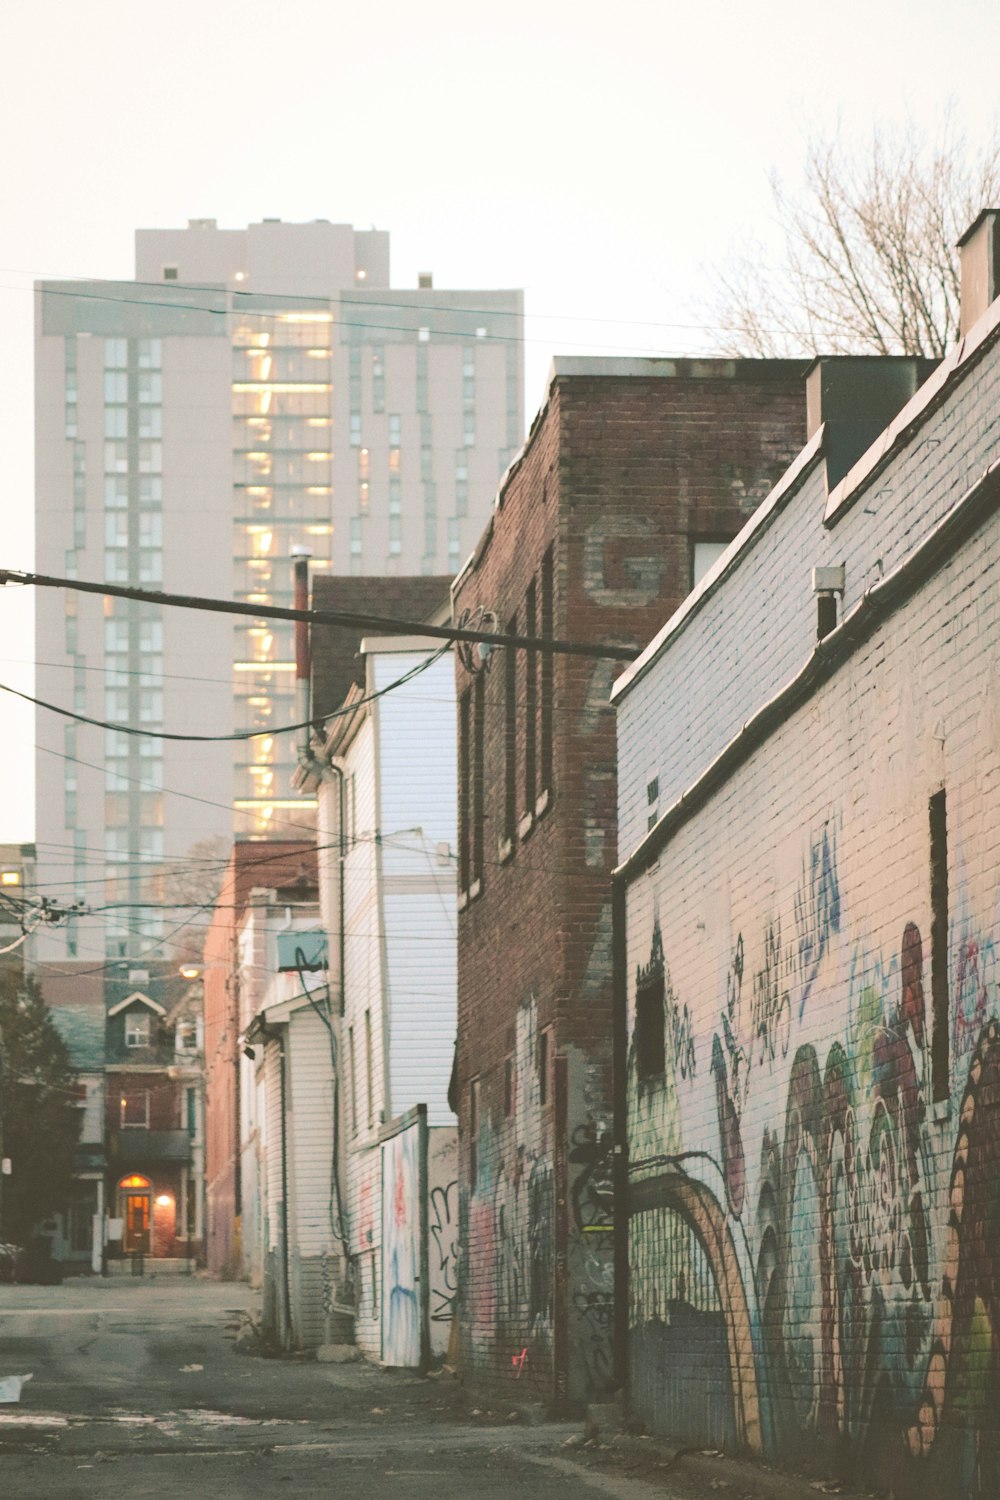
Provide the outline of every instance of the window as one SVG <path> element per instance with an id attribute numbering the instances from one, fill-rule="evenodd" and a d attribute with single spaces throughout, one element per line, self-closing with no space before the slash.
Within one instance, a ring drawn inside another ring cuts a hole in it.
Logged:
<path id="1" fill-rule="evenodd" d="M 149 1123 L 149 1089 L 130 1089 L 121 1095 L 120 1104 L 120 1128 L 147 1128 Z"/>
<path id="2" fill-rule="evenodd" d="M 471 693 L 467 690 L 462 696 L 459 703 L 459 867 L 459 889 L 467 893 L 470 884 L 471 854 L 471 730 L 472 722 Z"/>
<path id="3" fill-rule="evenodd" d="M 505 765 L 503 838 L 508 844 L 513 841 L 517 823 L 517 675 L 518 653 L 514 647 L 508 645 L 504 652 L 505 718 Z M 517 634 L 517 618 L 515 614 L 507 624 L 506 633 L 513 636 Z"/>
<path id="4" fill-rule="evenodd" d="M 729 545 L 726 539 L 696 539 L 692 541 L 691 554 L 691 565 L 690 588 L 695 588 Z"/>
<path id="5" fill-rule="evenodd" d="M 474 886 L 482 882 L 484 867 L 485 783 L 485 672 L 481 670 L 476 677 L 473 692 L 474 702 L 472 788 L 472 866 L 471 875 Z"/>
<path id="6" fill-rule="evenodd" d="M 931 977 L 933 1025 L 931 1043 L 933 1102 L 946 1101 L 950 1091 L 948 946 L 949 902 L 946 793 L 943 789 L 931 796 L 929 807 L 930 842 L 931 924 Z"/>
<path id="7" fill-rule="evenodd" d="M 390 414 L 388 419 L 389 433 L 389 444 L 391 448 L 396 448 L 400 446 L 401 434 L 401 417 L 397 414 Z"/>
<path id="8" fill-rule="evenodd" d="M 524 809 L 526 814 L 533 814 L 537 793 L 537 654 L 533 649 L 524 649 L 522 653 L 524 661 L 524 702 L 525 724 L 524 751 L 524 784 L 523 789 Z M 533 580 L 528 588 L 525 603 L 525 636 L 535 637 L 537 628 L 536 586 Z"/>
<path id="9" fill-rule="evenodd" d="M 164 265 L 162 269 L 162 276 L 165 281 L 174 281 L 178 279 L 178 267 L 175 265 Z"/>
<path id="10" fill-rule="evenodd" d="M 151 1027 L 151 1017 L 148 1011 L 132 1011 L 127 1014 L 125 1024 L 125 1042 L 127 1047 L 146 1047 L 150 1045 Z"/>
<path id="11" fill-rule="evenodd" d="M 551 651 L 541 653 L 540 671 L 541 683 L 540 722 L 540 779 L 542 792 L 551 792 L 553 775 L 554 723 L 554 657 Z M 540 633 L 544 639 L 551 640 L 553 636 L 554 602 L 553 598 L 554 568 L 553 548 L 550 544 L 544 555 L 541 574 Z"/>
<path id="12" fill-rule="evenodd" d="M 512 1057 L 506 1057 L 504 1064 L 504 1118 L 510 1118 L 514 1110 L 514 1062 Z"/>

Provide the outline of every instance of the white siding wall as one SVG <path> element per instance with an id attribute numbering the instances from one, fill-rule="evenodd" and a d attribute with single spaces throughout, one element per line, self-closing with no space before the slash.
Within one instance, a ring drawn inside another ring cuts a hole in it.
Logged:
<path id="1" fill-rule="evenodd" d="M 350 780 L 348 833 L 349 843 L 345 865 L 344 942 L 345 953 L 344 1010 L 341 1035 L 341 1112 L 346 1148 L 346 1171 L 350 1245 L 356 1280 L 355 1339 L 369 1358 L 381 1358 L 381 1262 L 380 1157 L 378 1137 L 386 1105 L 382 1016 L 382 957 L 377 879 L 377 851 L 374 837 L 377 826 L 374 734 L 371 719 L 366 719 L 345 755 Z M 372 1041 L 372 1074 L 370 1094 L 366 1080 L 365 1013 L 370 1013 Z M 353 1037 L 353 1109 L 351 1043 Z"/>
<path id="2" fill-rule="evenodd" d="M 449 651 L 407 684 L 380 699 L 377 712 L 387 993 L 390 1097 L 394 1117 L 420 1103 L 427 1103 L 429 1125 L 449 1125 L 454 1119 L 446 1101 L 456 1032 L 456 715 L 453 659 Z M 432 653 L 390 651 L 369 656 L 369 684 L 383 689 Z"/>

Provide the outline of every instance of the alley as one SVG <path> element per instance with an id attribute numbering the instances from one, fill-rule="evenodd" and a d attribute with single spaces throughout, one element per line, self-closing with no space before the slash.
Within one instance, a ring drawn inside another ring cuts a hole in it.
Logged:
<path id="1" fill-rule="evenodd" d="M 340 1366 L 240 1353 L 234 1340 L 243 1314 L 256 1308 L 255 1294 L 242 1284 L 175 1277 L 137 1279 L 76 1280 L 59 1287 L 0 1287 L 0 1376 L 32 1374 L 17 1404 L 0 1405 L 0 1493 L 12 1500 L 130 1500 L 145 1496 L 252 1500 L 281 1491 L 309 1496 L 452 1500 L 509 1495 L 559 1499 L 590 1494 L 624 1500 L 694 1500 L 721 1490 L 731 1498 L 800 1496 L 805 1490 L 773 1475 L 734 1468 L 725 1478 L 651 1457 L 646 1463 L 580 1445 L 580 1424 L 515 1425 L 510 1408 L 485 1411 L 468 1405 L 456 1383 L 387 1372 L 362 1362 Z"/>
<path id="2" fill-rule="evenodd" d="M 254 1294 L 243 1285 L 177 1277 L 144 1280 L 123 1278 L 72 1281 L 60 1287 L 0 1287 L 0 1376 L 32 1374 L 19 1403 L 0 1406 L 0 1492 L 11 1500 L 184 1496 L 257 1497 L 286 1484 L 298 1496 L 437 1498 L 510 1494 L 562 1497 L 580 1493 L 581 1477 L 599 1493 L 631 1500 L 668 1493 L 643 1482 L 584 1474 L 562 1445 L 580 1431 L 579 1424 L 530 1427 L 508 1424 L 509 1412 L 467 1413 L 454 1384 L 383 1372 L 365 1363 L 337 1366 L 240 1354 L 234 1342 L 240 1314 L 254 1306 Z"/>

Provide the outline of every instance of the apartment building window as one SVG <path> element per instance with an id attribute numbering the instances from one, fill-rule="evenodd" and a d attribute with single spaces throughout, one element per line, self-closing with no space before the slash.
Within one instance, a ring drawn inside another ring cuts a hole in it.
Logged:
<path id="1" fill-rule="evenodd" d="M 390 414 L 388 419 L 389 437 L 389 444 L 390 448 L 399 448 L 401 439 L 401 417 L 397 414 Z"/>
<path id="2" fill-rule="evenodd" d="M 372 349 L 372 403 L 373 411 L 378 412 L 384 411 L 385 401 L 385 363 L 384 348 L 377 347 Z"/>
<path id="3" fill-rule="evenodd" d="M 930 849 L 932 1034 L 931 1042 L 932 1092 L 935 1103 L 947 1100 L 950 1092 L 950 1058 L 948 959 L 949 897 L 946 793 L 943 788 L 932 796 L 929 803 Z"/>

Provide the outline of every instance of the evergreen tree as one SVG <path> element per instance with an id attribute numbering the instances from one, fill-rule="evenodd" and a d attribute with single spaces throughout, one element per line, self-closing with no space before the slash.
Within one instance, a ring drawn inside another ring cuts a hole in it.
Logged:
<path id="1" fill-rule="evenodd" d="M 66 1044 L 53 1024 L 37 982 L 14 968 L 0 973 L 0 1119 L 2 1123 L 2 1154 L 11 1160 L 12 1172 L 0 1182 L 0 1240 L 25 1245 L 37 1224 L 62 1204 L 72 1182 L 75 1149 L 82 1121 L 79 1087 Z"/>

